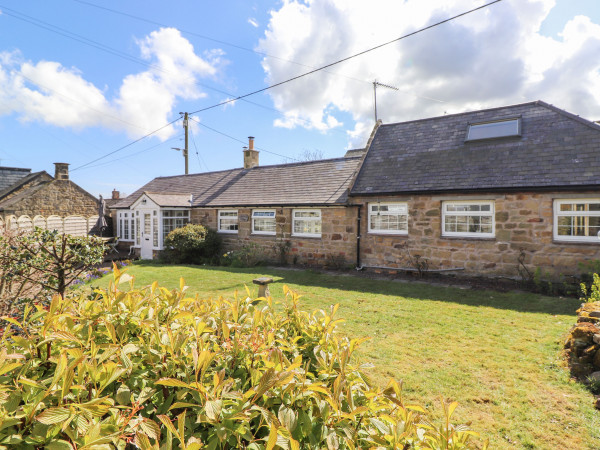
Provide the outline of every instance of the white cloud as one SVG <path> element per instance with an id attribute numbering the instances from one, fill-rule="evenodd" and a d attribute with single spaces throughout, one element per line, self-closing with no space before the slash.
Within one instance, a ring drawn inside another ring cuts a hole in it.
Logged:
<path id="1" fill-rule="evenodd" d="M 151 66 L 145 71 L 127 76 L 123 79 L 117 98 L 107 98 L 106 93 L 86 80 L 81 72 L 74 68 L 66 68 L 57 62 L 47 61 L 32 62 L 24 60 L 18 52 L 0 52 L 0 114 L 16 114 L 22 121 L 40 121 L 62 127 L 78 128 L 100 126 L 116 130 L 124 130 L 132 137 L 158 128 L 171 120 L 175 103 L 178 98 L 197 99 L 205 96 L 196 83 L 199 77 L 213 77 L 222 63 L 222 54 L 220 50 L 207 53 L 202 57 L 195 54 L 193 46 L 175 28 L 162 28 L 137 41 L 141 55 Z M 167 127 L 157 134 L 162 139 L 167 139 L 174 131 L 174 127 Z"/>
<path id="2" fill-rule="evenodd" d="M 578 114 L 592 118 L 600 117 L 600 26 L 581 16 L 569 21 L 558 39 L 540 35 L 540 26 L 555 4 L 555 0 L 507 0 L 485 9 L 351 60 L 269 91 L 276 107 L 287 112 L 285 118 L 276 120 L 275 126 L 290 127 L 301 126 L 325 130 L 337 125 L 332 109 L 350 113 L 357 124 L 349 134 L 353 145 L 364 145 L 373 124 L 373 80 L 400 87 L 398 92 L 382 88 L 377 91 L 378 116 L 388 123 L 481 108 L 541 99 Z M 470 0 L 405 0 L 380 0 L 374 3 L 361 0 L 286 0 L 278 10 L 273 11 L 264 37 L 259 44 L 259 50 L 282 58 L 318 67 L 386 42 L 484 3 Z M 275 83 L 308 71 L 279 59 L 264 58 L 262 63 L 269 83 Z"/>

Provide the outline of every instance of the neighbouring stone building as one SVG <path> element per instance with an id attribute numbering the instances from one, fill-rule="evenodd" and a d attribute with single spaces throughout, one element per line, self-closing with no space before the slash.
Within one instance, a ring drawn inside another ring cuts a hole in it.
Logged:
<path id="1" fill-rule="evenodd" d="M 248 149 L 244 150 L 244 168 L 192 175 L 157 178 L 114 206 L 118 210 L 117 227 L 121 238 L 140 250 L 145 258 L 162 249 L 162 238 L 173 228 L 190 222 L 206 224 L 222 233 L 227 249 L 235 249 L 251 241 L 268 252 L 289 241 L 291 258 L 298 263 L 320 265 L 351 264 L 362 267 L 414 270 L 425 263 L 430 271 L 460 271 L 468 275 L 515 276 L 522 270 L 552 275 L 578 273 L 580 263 L 600 258 L 600 128 L 594 123 L 540 101 L 394 124 L 377 124 L 364 151 L 351 151 L 344 158 L 260 167 L 252 138 Z M 142 236 L 149 242 L 144 252 Z"/>
<path id="2" fill-rule="evenodd" d="M 54 228 L 64 231 L 79 234 L 85 234 L 97 220 L 98 208 L 98 200 L 69 179 L 68 163 L 55 163 L 55 173 L 54 177 L 43 171 L 32 173 L 30 169 L 0 167 L 0 225 L 16 227 L 29 229 L 34 226 Z"/>

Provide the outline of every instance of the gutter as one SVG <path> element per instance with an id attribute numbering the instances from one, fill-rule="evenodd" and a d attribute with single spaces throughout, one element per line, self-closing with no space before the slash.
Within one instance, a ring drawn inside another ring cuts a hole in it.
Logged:
<path id="1" fill-rule="evenodd" d="M 437 189 L 425 190 L 403 191 L 365 192 L 358 192 L 350 193 L 348 197 L 368 197 L 395 196 L 402 195 L 406 196 L 419 195 L 433 195 L 456 194 L 469 194 L 496 193 L 500 194 L 517 192 L 521 193 L 532 192 L 542 192 L 583 191 L 594 190 L 600 188 L 600 184 L 587 185 L 533 186 L 503 187 L 494 188 L 486 187 L 482 188 L 460 189 Z"/>

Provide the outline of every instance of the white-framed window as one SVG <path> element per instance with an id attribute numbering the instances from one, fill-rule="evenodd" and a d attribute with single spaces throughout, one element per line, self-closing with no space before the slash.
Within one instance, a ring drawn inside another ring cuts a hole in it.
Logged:
<path id="1" fill-rule="evenodd" d="M 469 124 L 465 141 L 499 138 L 501 137 L 520 136 L 521 134 L 521 118 L 512 118 L 508 119 Z"/>
<path id="2" fill-rule="evenodd" d="M 162 210 L 162 236 L 163 242 L 167 235 L 172 231 L 178 228 L 184 227 L 190 220 L 190 214 L 189 210 Z"/>
<path id="3" fill-rule="evenodd" d="M 128 241 L 133 241 L 135 237 L 134 221 L 134 217 L 133 212 L 118 212 L 117 230 L 117 234 L 120 239 Z"/>
<path id="4" fill-rule="evenodd" d="M 442 203 L 442 236 L 471 237 L 494 237 L 495 233 L 494 206 L 494 201 L 448 201 Z"/>
<path id="5" fill-rule="evenodd" d="M 276 214 L 275 210 L 266 210 L 258 209 L 252 211 L 252 233 L 256 234 L 271 235 L 276 235 Z"/>
<path id="6" fill-rule="evenodd" d="M 321 227 L 322 223 L 321 218 L 321 210 L 315 209 L 296 209 L 292 211 L 292 233 L 294 236 L 313 237 L 321 237 Z"/>
<path id="7" fill-rule="evenodd" d="M 218 210 L 218 231 L 222 233 L 238 233 L 238 210 Z"/>
<path id="8" fill-rule="evenodd" d="M 600 243 L 600 198 L 593 199 L 558 199 L 554 201 L 554 239 L 558 241 L 585 242 L 595 242 Z"/>
<path id="9" fill-rule="evenodd" d="M 408 234 L 408 207 L 407 203 L 398 202 L 386 203 L 378 203 L 369 203 L 368 229 L 369 233 L 384 234 Z"/>

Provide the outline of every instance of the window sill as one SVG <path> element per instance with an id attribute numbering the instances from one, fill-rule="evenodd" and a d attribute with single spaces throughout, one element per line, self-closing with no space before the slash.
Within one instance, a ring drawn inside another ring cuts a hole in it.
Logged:
<path id="1" fill-rule="evenodd" d="M 400 237 L 408 237 L 408 233 L 406 232 L 400 232 L 396 233 L 384 232 L 372 231 L 368 231 L 367 233 L 368 235 L 381 236 Z"/>
<path id="2" fill-rule="evenodd" d="M 456 240 L 477 241 L 496 241 L 496 237 L 495 236 L 491 237 L 482 237 L 460 236 L 443 236 L 442 234 L 441 239 L 452 240 Z"/>
<path id="3" fill-rule="evenodd" d="M 250 236 L 255 237 L 269 238 L 273 238 L 276 237 L 276 233 L 269 234 L 263 233 L 251 233 Z"/>
<path id="4" fill-rule="evenodd" d="M 594 239 L 596 240 L 584 241 L 557 240 L 555 239 L 552 240 L 552 244 L 557 245 L 576 245 L 580 246 L 583 245 L 587 246 L 592 245 L 600 245 L 600 239 L 596 238 Z"/>
<path id="5" fill-rule="evenodd" d="M 303 239 L 317 239 L 321 240 L 322 239 L 322 235 L 317 236 L 315 235 L 297 235 L 292 234 L 291 236 L 292 238 Z"/>
<path id="6" fill-rule="evenodd" d="M 226 234 L 233 235 L 238 234 L 238 231 L 220 231 L 220 230 L 216 232 L 219 234 Z"/>

